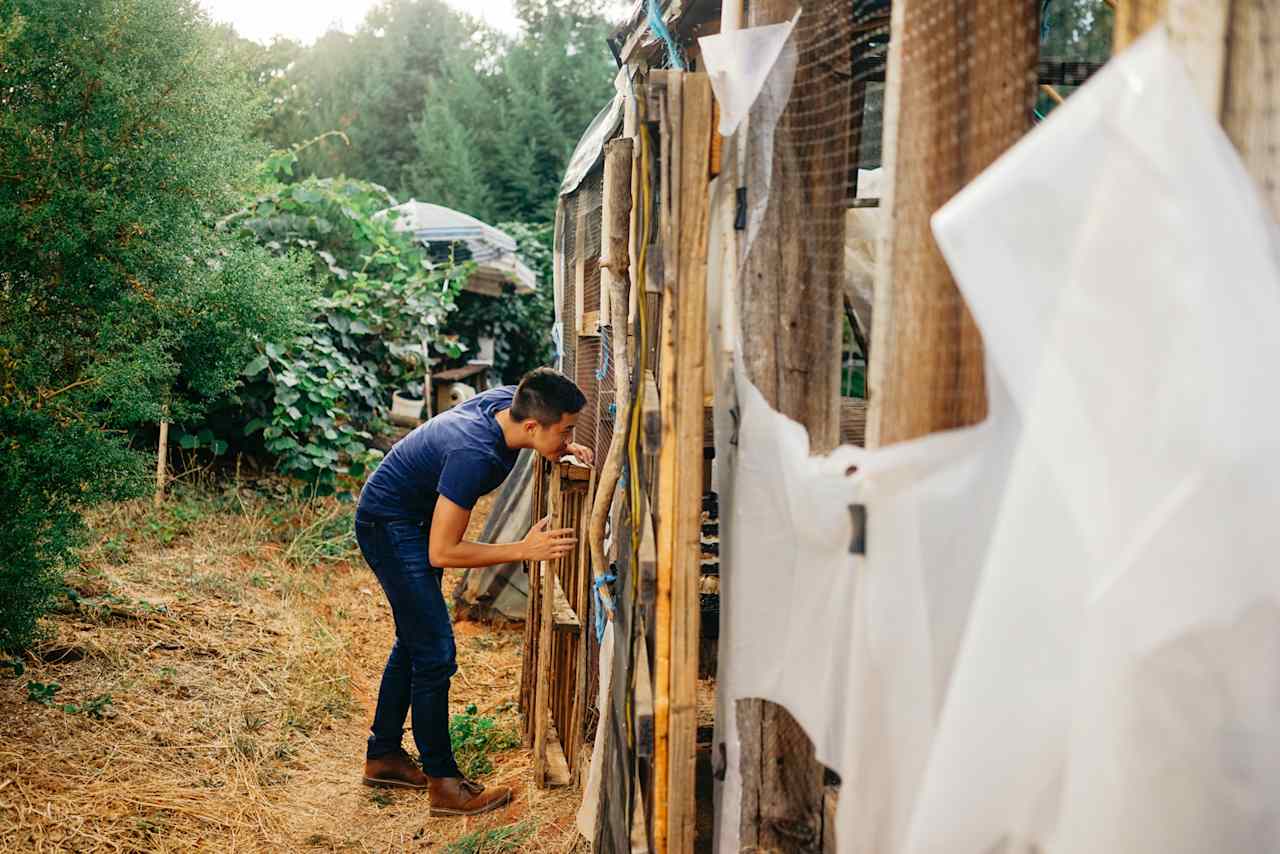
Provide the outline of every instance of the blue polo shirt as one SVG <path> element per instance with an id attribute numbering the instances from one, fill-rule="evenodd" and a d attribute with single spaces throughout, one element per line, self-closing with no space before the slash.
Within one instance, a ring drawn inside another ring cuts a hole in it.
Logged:
<path id="1" fill-rule="evenodd" d="M 479 497 L 498 488 L 514 466 L 518 452 L 507 447 L 501 428 L 496 419 L 497 412 L 511 408 L 516 386 L 503 386 L 485 392 L 427 421 L 395 444 L 366 482 L 360 496 L 356 515 L 365 519 L 430 522 L 439 495 L 443 495 L 462 508 L 471 509 Z"/>

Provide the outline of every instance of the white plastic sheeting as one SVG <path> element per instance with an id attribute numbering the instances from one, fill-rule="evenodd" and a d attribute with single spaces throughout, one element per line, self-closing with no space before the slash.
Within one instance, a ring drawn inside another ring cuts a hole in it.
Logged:
<path id="1" fill-rule="evenodd" d="M 727 31 L 699 38 L 699 45 L 710 83 L 720 108 L 719 132 L 726 137 L 735 131 L 756 100 L 770 72 L 774 67 L 801 13 L 798 8 L 791 20 L 777 24 Z"/>
<path id="2" fill-rule="evenodd" d="M 757 696 L 785 705 L 812 738 L 819 759 L 843 776 L 836 833 L 841 852 L 1177 852 L 1280 850 L 1280 525 L 1280 403 L 1269 382 L 1280 357 L 1280 239 L 1228 140 L 1201 106 L 1163 31 L 1155 31 L 1115 60 L 937 215 L 934 230 L 988 346 L 989 418 L 984 424 L 870 452 L 849 448 L 811 459 L 804 429 L 769 408 L 736 359 L 736 323 L 712 323 L 713 353 L 718 354 L 717 423 L 723 564 L 717 740 L 726 743 L 726 777 L 719 792 L 717 850 L 737 852 L 741 789 L 735 703 Z M 732 318 L 733 266 L 713 259 L 712 310 Z M 867 508 L 866 555 L 850 554 L 853 504 Z"/>

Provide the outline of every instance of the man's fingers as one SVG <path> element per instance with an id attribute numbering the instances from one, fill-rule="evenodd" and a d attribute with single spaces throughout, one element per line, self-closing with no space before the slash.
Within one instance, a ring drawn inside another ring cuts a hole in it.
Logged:
<path id="1" fill-rule="evenodd" d="M 532 527 L 532 532 L 540 532 L 546 529 L 550 522 L 550 516 L 546 516 L 534 523 Z"/>

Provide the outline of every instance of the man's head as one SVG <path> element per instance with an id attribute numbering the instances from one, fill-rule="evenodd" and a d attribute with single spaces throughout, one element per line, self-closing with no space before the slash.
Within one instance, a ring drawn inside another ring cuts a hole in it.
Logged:
<path id="1" fill-rule="evenodd" d="M 572 440 L 573 430 L 579 413 L 586 403 L 586 398 L 576 384 L 555 370 L 548 368 L 538 368 L 525 375 L 517 388 L 509 416 L 527 436 L 531 446 L 541 455 L 553 461 L 559 458 Z"/>

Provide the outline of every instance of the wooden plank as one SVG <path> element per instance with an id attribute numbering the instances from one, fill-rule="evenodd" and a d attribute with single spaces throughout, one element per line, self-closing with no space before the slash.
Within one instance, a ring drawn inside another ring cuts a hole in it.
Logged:
<path id="1" fill-rule="evenodd" d="M 662 214 L 665 226 L 662 233 L 663 279 L 664 294 L 674 291 L 677 286 L 679 237 L 680 233 L 680 198 L 679 187 L 684 151 L 682 131 L 683 93 L 684 75 L 671 71 L 667 77 L 667 84 L 664 102 L 663 126 L 665 133 L 661 181 Z"/>
<path id="2" fill-rule="evenodd" d="M 590 204 L 584 204 L 588 198 L 586 187 L 586 180 L 578 191 L 577 217 L 575 224 L 575 280 L 573 317 L 568 319 L 579 336 L 584 334 L 586 259 L 587 232 Z"/>
<path id="3" fill-rule="evenodd" d="M 654 663 L 654 726 L 655 730 L 654 795 L 652 814 L 655 852 L 663 854 L 667 851 L 667 837 L 669 768 L 668 725 L 670 701 L 672 590 L 676 540 L 671 518 L 677 503 L 676 485 L 677 477 L 676 365 L 677 361 L 676 314 L 677 302 L 673 287 L 663 295 L 659 361 L 660 369 L 660 409 L 662 420 L 662 438 L 659 456 L 654 512 L 657 531 L 657 568 L 655 590 Z"/>
<path id="4" fill-rule="evenodd" d="M 636 650 L 634 707 L 635 723 L 635 750 L 637 755 L 646 758 L 653 756 L 655 744 L 653 675 L 650 666 L 646 643 L 639 643 Z M 641 622 L 637 630 L 640 637 L 645 636 L 644 622 Z"/>
<path id="5" fill-rule="evenodd" d="M 572 702 L 571 727 L 567 741 L 569 757 L 572 761 L 575 778 L 580 781 L 584 774 L 585 765 L 578 764 L 586 738 L 585 725 L 588 702 L 588 671 L 592 663 L 591 652 L 596 641 L 592 616 L 592 573 L 586 531 L 589 521 L 585 508 L 592 507 L 596 485 L 596 469 L 592 468 L 588 486 L 583 496 L 583 512 L 579 528 L 575 583 L 575 605 L 587 630 L 580 632 L 576 650 L 576 669 Z"/>
<path id="6" fill-rule="evenodd" d="M 652 372 L 646 372 L 644 379 L 645 391 L 642 413 L 642 438 L 644 453 L 655 457 L 661 448 L 662 420 L 657 384 Z"/>
<path id="7" fill-rule="evenodd" d="M 594 476 L 594 469 L 590 467 L 566 461 L 562 461 L 557 467 L 562 479 L 566 481 L 583 483 L 591 481 Z"/>
<path id="8" fill-rule="evenodd" d="M 541 625 L 540 613 L 541 591 L 541 581 L 540 564 L 525 562 L 524 567 L 529 583 L 522 655 L 520 705 L 522 713 L 521 728 L 524 747 L 531 750 L 533 746 L 536 717 L 535 695 L 537 678 L 537 651 Z M 539 457 L 533 461 L 532 483 L 533 495 L 530 504 L 530 526 L 546 515 L 545 493 L 547 463 Z"/>
<path id="9" fill-rule="evenodd" d="M 581 630 L 582 625 L 577 614 L 570 604 L 560 581 L 556 578 L 553 602 L 553 627 L 555 631 L 576 634 Z"/>
<path id="10" fill-rule="evenodd" d="M 546 769 L 546 785 L 557 787 L 569 785 L 572 779 L 563 746 L 553 723 L 547 732 L 545 765 Z"/>
<path id="11" fill-rule="evenodd" d="M 550 726 L 550 672 L 552 649 L 552 617 L 554 610 L 555 575 L 559 561 L 544 560 L 540 562 L 541 609 L 540 622 L 540 631 L 536 664 L 536 683 L 533 698 L 535 720 L 534 727 L 534 784 L 543 788 L 547 782 L 547 737 Z M 550 527 L 554 529 L 562 526 L 561 477 L 557 466 L 552 471 L 548 495 L 548 503 L 552 516 Z"/>
<path id="12" fill-rule="evenodd" d="M 672 618 L 670 712 L 669 846 L 676 851 L 692 851 L 695 836 L 696 802 L 695 798 L 697 713 L 696 699 L 700 616 L 700 547 L 703 486 L 703 404 L 706 369 L 707 319 L 706 310 L 710 156 L 713 131 L 713 98 L 708 76 L 691 72 L 684 79 L 682 123 L 677 331 L 679 335 L 676 398 L 678 431 L 673 455 L 677 455 L 676 505 L 670 521 L 675 540 L 671 614 Z"/>
<path id="13" fill-rule="evenodd" d="M 1228 36 L 1228 60 L 1226 64 L 1222 117 L 1223 126 L 1239 151 L 1251 175 L 1255 178 L 1276 220 L 1280 222 L 1280 84 L 1276 79 L 1276 71 L 1280 66 L 1280 17 L 1272 0 L 1232 0 Z"/>

